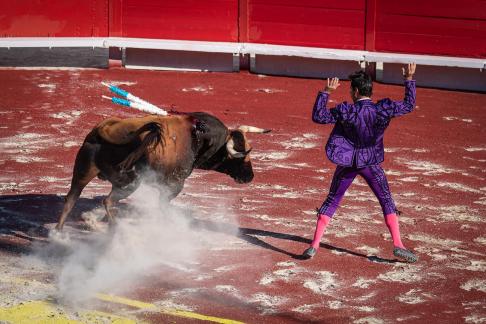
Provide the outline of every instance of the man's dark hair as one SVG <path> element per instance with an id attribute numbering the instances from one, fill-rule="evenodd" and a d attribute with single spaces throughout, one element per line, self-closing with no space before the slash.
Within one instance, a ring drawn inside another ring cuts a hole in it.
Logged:
<path id="1" fill-rule="evenodd" d="M 364 71 L 361 70 L 354 73 L 348 76 L 351 81 L 351 86 L 353 90 L 358 88 L 359 95 L 364 96 L 370 97 L 372 94 L 372 80 L 370 75 L 369 75 Z"/>

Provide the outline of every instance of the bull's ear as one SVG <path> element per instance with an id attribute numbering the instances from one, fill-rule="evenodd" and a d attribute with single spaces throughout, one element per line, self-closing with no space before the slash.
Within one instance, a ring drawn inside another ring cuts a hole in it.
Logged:
<path id="1" fill-rule="evenodd" d="M 237 128 L 243 132 L 248 133 L 268 133 L 272 131 L 269 129 L 264 129 L 252 126 L 243 125 Z"/>

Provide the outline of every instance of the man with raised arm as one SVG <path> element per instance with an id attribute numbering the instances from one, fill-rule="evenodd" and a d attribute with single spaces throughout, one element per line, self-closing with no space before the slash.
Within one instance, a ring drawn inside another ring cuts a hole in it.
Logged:
<path id="1" fill-rule="evenodd" d="M 405 80 L 405 98 L 401 101 L 394 101 L 388 98 L 379 101 L 375 103 L 371 100 L 372 90 L 372 79 L 365 71 L 358 71 L 349 76 L 351 82 L 350 93 L 353 103 L 343 102 L 330 109 L 326 107 L 330 94 L 341 85 L 338 78 L 328 79 L 326 88 L 318 94 L 312 112 L 312 121 L 321 124 L 334 124 L 334 128 L 331 133 L 326 146 L 326 153 L 328 158 L 337 165 L 327 197 L 318 211 L 316 228 L 311 246 L 303 252 L 303 258 L 311 258 L 316 254 L 325 229 L 330 222 L 343 196 L 357 175 L 362 176 L 378 199 L 383 211 L 385 223 L 389 230 L 394 244 L 393 255 L 410 263 L 418 261 L 418 257 L 410 251 L 406 249 L 401 240 L 396 207 L 391 195 L 387 180 L 381 165 L 384 159 L 383 137 L 391 119 L 411 112 L 415 106 L 416 90 L 414 76 L 416 65 L 412 63 L 402 70 Z"/>

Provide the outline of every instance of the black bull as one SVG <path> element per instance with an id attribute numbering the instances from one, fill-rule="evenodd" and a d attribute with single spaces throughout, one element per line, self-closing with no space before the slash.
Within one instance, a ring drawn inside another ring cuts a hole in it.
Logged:
<path id="1" fill-rule="evenodd" d="M 100 179 L 111 181 L 112 191 L 103 201 L 108 219 L 111 224 L 114 220 L 111 209 L 116 202 L 127 197 L 137 189 L 141 182 L 141 174 L 148 169 L 153 171 L 156 182 L 168 188 L 170 199 L 176 197 L 183 188 L 184 182 L 194 169 L 212 170 L 227 174 L 240 184 L 252 181 L 254 175 L 249 154 L 251 148 L 245 136 L 247 132 L 265 133 L 270 131 L 249 126 L 242 126 L 237 129 L 229 129 L 217 118 L 207 113 L 198 112 L 165 116 L 150 115 L 145 117 L 124 119 L 110 118 L 101 122 L 87 135 L 76 157 L 70 189 L 65 199 L 65 204 L 56 229 L 61 230 L 67 217 L 85 186 L 97 175 Z"/>

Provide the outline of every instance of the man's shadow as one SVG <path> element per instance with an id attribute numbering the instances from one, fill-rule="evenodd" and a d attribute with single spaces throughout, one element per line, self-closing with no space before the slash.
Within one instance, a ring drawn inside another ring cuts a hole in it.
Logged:
<path id="1" fill-rule="evenodd" d="M 216 223 L 212 221 L 203 220 L 192 218 L 192 225 L 196 227 L 216 232 L 234 235 L 236 229 L 237 236 L 242 239 L 251 244 L 286 255 L 294 259 L 301 260 L 305 259 L 301 254 L 297 254 L 290 252 L 266 242 L 256 236 L 261 236 L 303 243 L 310 246 L 311 240 L 296 235 L 257 229 L 242 227 L 237 227 L 227 224 Z M 324 243 L 320 243 L 320 247 L 330 250 L 368 259 L 369 261 L 383 263 L 395 263 L 400 261 L 394 259 L 388 259 L 375 256 L 370 256 L 343 248 Z"/>
<path id="2" fill-rule="evenodd" d="M 0 234 L 23 239 L 31 242 L 38 241 L 46 241 L 50 232 L 46 225 L 56 223 L 63 207 L 64 200 L 62 196 L 50 194 L 24 194 L 22 195 L 8 195 L 0 196 Z M 191 210 L 174 206 L 182 211 L 182 214 L 189 218 L 191 225 L 197 229 L 203 229 L 229 235 L 235 235 L 249 243 L 269 250 L 284 254 L 295 259 L 303 259 L 302 255 L 290 252 L 262 240 L 258 236 L 268 237 L 301 243 L 309 245 L 311 241 L 300 236 L 246 227 L 238 227 L 234 225 L 199 219 L 192 216 Z M 91 211 L 102 206 L 102 195 L 92 198 L 80 198 L 69 215 L 68 222 L 76 222 L 76 226 L 80 226 L 81 215 L 86 212 Z M 321 248 L 367 259 L 374 262 L 394 263 L 399 261 L 387 259 L 376 256 L 370 256 L 357 252 L 323 243 L 320 244 Z M 0 250 L 16 253 L 28 253 L 28 246 L 16 245 L 10 241 L 0 240 Z M 129 204 L 121 204 L 119 209 L 130 209 Z"/>

